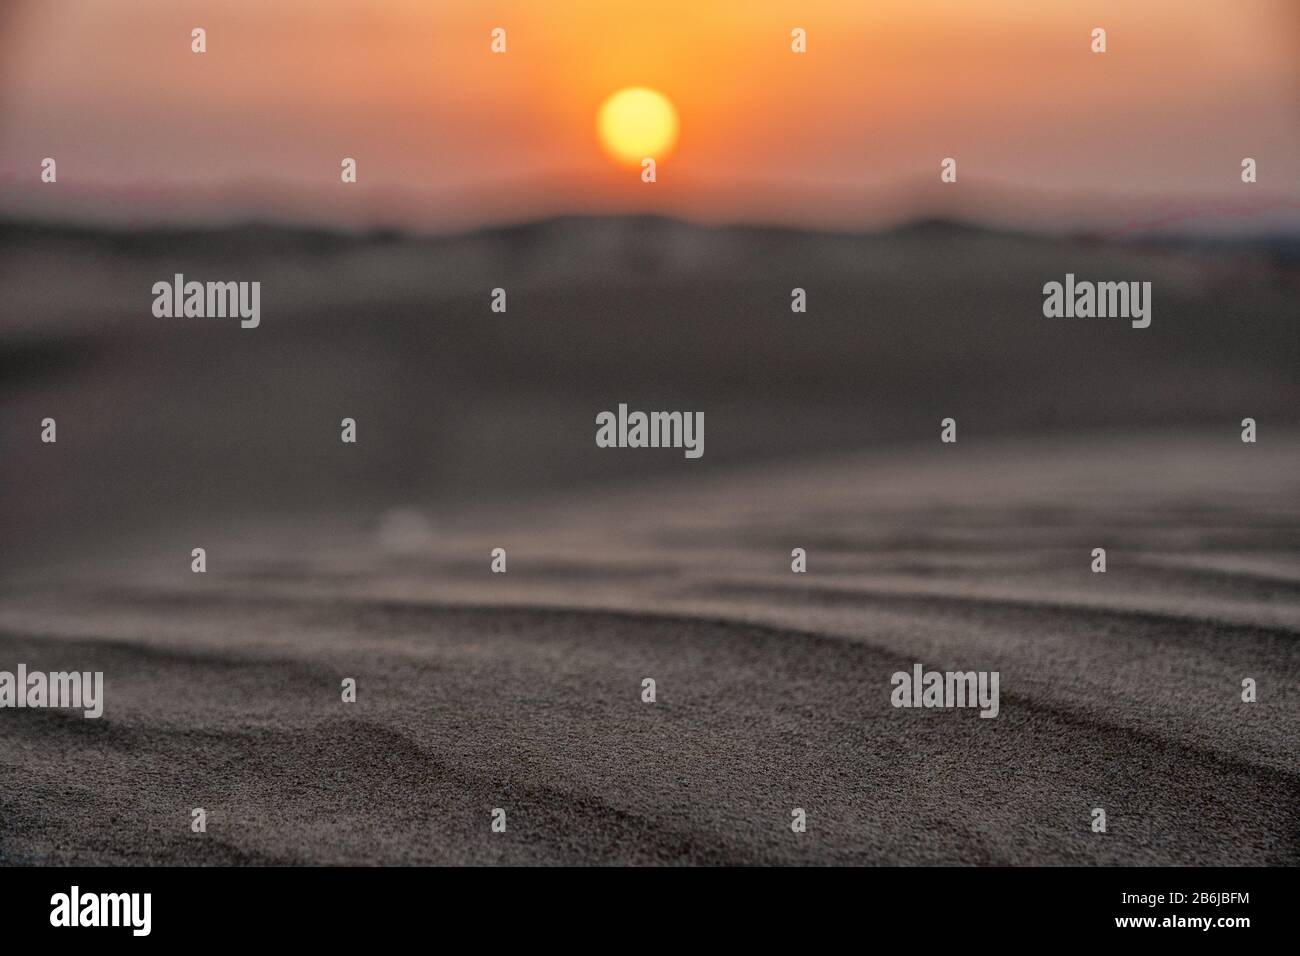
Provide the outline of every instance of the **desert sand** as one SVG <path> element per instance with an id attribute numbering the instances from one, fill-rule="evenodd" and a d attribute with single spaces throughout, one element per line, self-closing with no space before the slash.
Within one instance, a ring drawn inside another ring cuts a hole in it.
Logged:
<path id="1" fill-rule="evenodd" d="M 882 240 L 593 222 L 439 243 L 319 238 L 296 258 L 278 236 L 244 268 L 211 236 L 193 243 L 23 234 L 0 261 L 10 278 L 62 255 L 81 277 L 47 315 L 39 287 L 7 318 L 0 666 L 104 671 L 105 715 L 96 721 L 53 710 L 0 710 L 0 862 L 139 864 L 451 863 L 456 864 L 1298 864 L 1300 856 L 1300 433 L 1297 429 L 1292 261 L 1245 253 L 1240 259 L 925 229 Z M 1155 276 L 1153 327 L 1043 330 L 1036 284 L 1064 268 Z M 265 283 L 262 327 L 162 327 L 148 317 L 148 285 L 182 261 Z M 593 414 L 620 401 L 707 410 L 709 451 L 698 463 L 673 450 L 595 449 Z M 1001 713 L 891 708 L 890 673 L 913 666 L 1001 672 Z M 487 289 L 511 285 L 509 323 L 489 320 Z M 788 288 L 806 284 L 814 311 L 789 323 Z M 771 304 L 754 287 L 775 261 L 795 264 L 771 281 Z M 36 421 L 59 417 L 59 443 L 41 448 Z M 358 446 L 337 442 L 341 415 L 358 419 Z M 959 443 L 940 445 L 939 418 L 958 417 Z M 1238 422 L 1259 418 L 1260 442 L 1242 444 Z M 808 550 L 808 573 L 790 572 L 793 547 Z M 190 573 L 193 546 L 208 551 L 207 573 Z M 488 570 L 494 547 L 507 549 L 508 573 Z M 1107 548 L 1107 573 L 1089 572 L 1094 547 Z M 207 833 L 189 831 L 194 807 L 207 810 Z M 790 832 L 794 807 L 807 810 L 807 833 Z M 1091 832 L 1092 808 L 1106 809 L 1107 833 Z M 357 680 L 357 703 L 340 701 L 343 678 Z M 1240 700 L 1245 677 L 1258 682 L 1258 702 Z M 508 812 L 505 834 L 489 827 L 496 807 Z M 657 681 L 656 702 L 640 700 L 645 677 Z M 294 275 L 303 297 L 276 297 Z"/>

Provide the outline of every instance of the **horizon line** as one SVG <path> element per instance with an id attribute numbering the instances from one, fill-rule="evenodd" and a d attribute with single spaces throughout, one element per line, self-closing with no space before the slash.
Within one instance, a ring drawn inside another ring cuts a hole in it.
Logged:
<path id="1" fill-rule="evenodd" d="M 10 231 L 45 232 L 107 237 L 198 235 L 227 235 L 246 231 L 324 236 L 345 240 L 449 241 L 571 223 L 654 223 L 717 232 L 748 230 L 846 238 L 881 238 L 926 228 L 1000 236 L 1066 241 L 1093 241 L 1171 245 L 1204 244 L 1238 246 L 1300 243 L 1300 223 L 1245 233 L 1127 229 L 1101 229 L 1085 226 L 1070 228 L 1038 228 L 1032 225 L 991 222 L 969 216 L 922 213 L 886 223 L 836 227 L 828 224 L 803 224 L 774 219 L 701 220 L 670 213 L 644 210 L 560 212 L 439 229 L 406 224 L 354 224 L 280 216 L 253 215 L 223 220 L 158 219 L 142 223 L 58 215 L 25 215 L 0 207 L 0 238 Z M 1281 207 L 1300 209 L 1300 201 Z M 1167 220 L 1152 220 L 1153 227 Z"/>
<path id="2" fill-rule="evenodd" d="M 1020 186 L 993 179 L 964 179 L 959 187 L 916 176 L 860 184 L 846 201 L 844 186 L 782 181 L 765 184 L 774 192 L 763 210 L 694 216 L 671 188 L 654 195 L 670 208 L 651 207 L 628 196 L 539 200 L 537 187 L 548 175 L 511 178 L 504 182 L 466 184 L 458 189 L 429 190 L 385 183 L 307 185 L 272 178 L 219 180 L 188 186 L 177 183 L 60 183 L 56 193 L 47 183 L 20 188 L 13 169 L 0 170 L 0 221 L 64 224 L 106 232 L 208 230 L 262 223 L 293 229 L 343 234 L 392 233 L 421 237 L 462 235 L 563 218 L 658 217 L 706 227 L 776 228 L 827 234 L 879 234 L 925 221 L 949 221 L 992 232 L 1106 238 L 1275 239 L 1300 237 L 1300 196 L 1251 184 L 1248 196 L 1235 195 L 1231 186 L 1208 198 L 1197 192 L 1072 192 Z M 688 187 L 727 191 L 752 199 L 755 182 L 731 180 L 720 182 L 692 177 L 680 181 Z M 478 213 L 448 206 L 450 196 L 463 201 L 470 193 Z M 334 203 L 322 210 L 322 199 L 331 192 Z M 531 196 L 527 202 L 516 201 L 521 190 Z"/>

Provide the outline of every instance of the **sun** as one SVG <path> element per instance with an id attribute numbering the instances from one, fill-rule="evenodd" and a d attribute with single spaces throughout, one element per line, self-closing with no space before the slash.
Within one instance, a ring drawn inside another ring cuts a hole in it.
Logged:
<path id="1" fill-rule="evenodd" d="M 597 129 L 601 143 L 610 157 L 621 164 L 638 165 L 647 157 L 660 161 L 671 151 L 677 140 L 679 128 L 677 112 L 670 100 L 662 94 L 648 87 L 629 87 L 612 94 L 602 103 L 597 116 Z"/>

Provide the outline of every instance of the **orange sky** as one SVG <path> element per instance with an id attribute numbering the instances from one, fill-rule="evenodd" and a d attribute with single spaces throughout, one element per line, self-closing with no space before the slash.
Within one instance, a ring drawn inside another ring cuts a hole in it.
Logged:
<path id="1" fill-rule="evenodd" d="M 527 0 L 10 0 L 0 19 L 0 209 L 13 214 L 114 220 L 272 218 L 440 229 L 571 212 L 651 211 L 706 221 L 774 221 L 844 228 L 924 214 L 962 214 L 994 222 L 1121 227 L 1131 219 L 1167 215 L 1260 225 L 1295 221 L 1300 192 L 1300 4 L 1292 0 L 970 0 Z M 606 160 L 595 137 L 594 114 L 607 94 L 628 85 L 649 85 L 669 95 L 681 114 L 681 140 L 652 187 Z M 342 156 L 358 158 L 360 183 L 344 187 L 337 174 Z M 1259 160 L 1260 183 L 1243 188 L 1238 173 L 1243 155 Z M 39 183 L 40 160 L 50 155 L 59 161 L 59 184 Z M 939 160 L 958 158 L 958 185 L 938 183 Z M 489 30 L 507 29 L 509 53 L 490 54 Z M 808 54 L 790 53 L 790 29 L 808 30 Z M 1108 53 L 1089 52 L 1092 27 L 1108 29 Z M 208 30 L 208 53 L 190 53 L 190 29 Z"/>

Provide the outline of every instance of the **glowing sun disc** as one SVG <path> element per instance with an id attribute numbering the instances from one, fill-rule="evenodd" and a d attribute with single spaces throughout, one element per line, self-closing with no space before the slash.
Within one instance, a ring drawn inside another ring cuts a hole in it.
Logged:
<path id="1" fill-rule="evenodd" d="M 645 157 L 653 158 L 657 162 L 667 155 L 676 143 L 679 127 L 677 112 L 672 103 L 660 93 L 647 87 L 630 87 L 616 92 L 606 99 L 598 111 L 597 128 L 601 143 L 611 158 L 622 164 L 639 165 Z"/>

